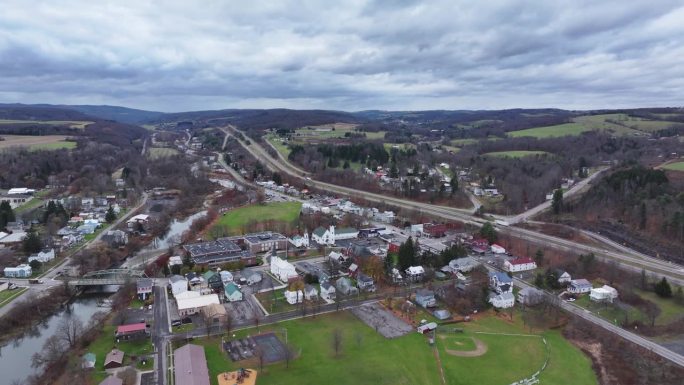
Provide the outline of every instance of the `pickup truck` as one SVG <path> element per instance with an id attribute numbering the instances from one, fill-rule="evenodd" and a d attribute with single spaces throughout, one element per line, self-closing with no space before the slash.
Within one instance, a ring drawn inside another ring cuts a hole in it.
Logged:
<path id="1" fill-rule="evenodd" d="M 43 284 L 44 282 L 44 280 L 40 279 L 29 279 L 29 284 Z"/>

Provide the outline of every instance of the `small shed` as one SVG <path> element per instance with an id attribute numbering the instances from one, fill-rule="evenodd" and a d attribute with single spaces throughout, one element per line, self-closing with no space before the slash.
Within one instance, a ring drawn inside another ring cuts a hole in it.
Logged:
<path id="1" fill-rule="evenodd" d="M 83 369 L 91 369 L 95 367 L 96 361 L 96 356 L 94 353 L 88 352 L 82 357 L 82 365 L 81 365 Z"/>
<path id="2" fill-rule="evenodd" d="M 117 349 L 112 349 L 106 356 L 104 363 L 104 368 L 107 369 L 117 368 L 122 366 L 124 357 L 124 352 Z"/>

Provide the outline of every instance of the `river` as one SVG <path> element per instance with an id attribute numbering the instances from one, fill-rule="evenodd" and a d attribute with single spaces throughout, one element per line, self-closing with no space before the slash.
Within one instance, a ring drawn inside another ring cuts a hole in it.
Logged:
<path id="1" fill-rule="evenodd" d="M 189 229 L 194 220 L 206 215 L 206 211 L 201 211 L 190 216 L 182 220 L 178 220 L 174 219 L 170 224 L 168 232 L 162 238 L 156 238 L 148 248 L 152 249 L 161 250 L 167 249 L 171 246 L 177 246 L 180 242 L 180 238 L 185 231 Z"/>
<path id="2" fill-rule="evenodd" d="M 31 367 L 31 359 L 34 354 L 40 352 L 46 339 L 53 335 L 56 331 L 61 321 L 69 315 L 69 313 L 81 320 L 85 327 L 93 315 L 99 311 L 109 311 L 110 309 L 106 307 L 98 307 L 97 302 L 103 298 L 102 296 L 94 296 L 90 295 L 77 298 L 67 309 L 62 310 L 48 318 L 31 332 L 20 338 L 16 338 L 0 348 L 0 373 L 2 373 L 2 378 L 0 381 L 3 384 L 10 384 L 16 380 L 24 380 L 30 375 L 36 373 L 36 369 Z"/>

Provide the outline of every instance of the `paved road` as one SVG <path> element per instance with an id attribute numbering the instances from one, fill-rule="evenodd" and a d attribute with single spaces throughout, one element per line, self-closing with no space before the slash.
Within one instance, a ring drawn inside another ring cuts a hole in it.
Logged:
<path id="1" fill-rule="evenodd" d="M 474 210 L 466 210 L 411 201 L 393 197 L 376 194 L 311 179 L 309 173 L 291 164 L 279 154 L 279 159 L 275 160 L 257 142 L 253 141 L 248 145 L 236 137 L 239 143 L 256 158 L 264 162 L 267 167 L 275 171 L 283 172 L 302 180 L 307 184 L 341 195 L 360 197 L 370 201 L 388 203 L 400 207 L 414 210 L 449 220 L 457 220 L 462 222 L 480 226 L 488 220 L 471 215 Z M 575 242 L 512 226 L 506 227 L 499 226 L 499 231 L 518 237 L 525 238 L 532 242 L 547 246 L 584 253 L 593 253 L 600 258 L 620 261 L 623 267 L 636 271 L 643 269 L 655 274 L 666 276 L 670 281 L 684 286 L 684 267 L 629 251 L 618 252 L 597 247 L 588 246 L 582 243 Z M 244 134 L 232 126 L 221 129 Z"/>
<path id="2" fill-rule="evenodd" d="M 548 200 L 522 213 L 512 216 L 494 216 L 498 219 L 506 221 L 511 224 L 527 221 L 530 218 L 550 208 L 552 201 Z M 567 199 L 580 193 L 595 179 L 609 169 L 609 167 L 602 167 L 598 171 L 586 178 L 579 181 L 567 191 L 563 194 L 563 198 Z"/>
<path id="3" fill-rule="evenodd" d="M 666 348 L 652 341 L 633 333 L 614 324 L 572 303 L 560 301 L 559 306 L 563 309 L 576 316 L 580 317 L 613 333 L 627 340 L 645 348 L 676 364 L 684 367 L 684 356 Z M 534 287 L 519 279 L 514 278 L 514 285 L 520 288 Z M 547 297 L 551 297 L 557 300 L 557 297 L 553 293 L 544 292 Z"/>
<path id="4" fill-rule="evenodd" d="M 166 377 L 168 366 L 166 350 L 170 335 L 170 326 L 167 303 L 168 302 L 166 286 L 160 282 L 155 282 L 158 284 L 154 288 L 155 297 L 154 306 L 154 328 L 152 332 L 152 336 L 157 356 L 155 360 L 155 372 L 158 385 L 163 385 L 167 383 Z"/>

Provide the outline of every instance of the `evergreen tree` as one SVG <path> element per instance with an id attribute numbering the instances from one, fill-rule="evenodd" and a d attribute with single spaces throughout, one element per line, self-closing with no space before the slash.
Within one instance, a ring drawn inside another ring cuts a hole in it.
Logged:
<path id="1" fill-rule="evenodd" d="M 107 223 L 111 223 L 116 219 L 116 215 L 114 211 L 112 206 L 109 206 L 105 216 L 105 219 Z"/>
<path id="2" fill-rule="evenodd" d="M 282 178 L 280 174 L 276 172 L 272 174 L 272 179 L 276 185 L 282 185 Z"/>
<path id="3" fill-rule="evenodd" d="M 350 168 L 350 164 L 348 160 L 344 160 L 346 161 L 343 164 L 343 169 L 348 169 Z"/>
<path id="4" fill-rule="evenodd" d="M 4 200 L 0 205 L 0 230 L 6 227 L 7 223 L 15 221 L 15 215 L 13 211 L 9 202 Z"/>
<path id="5" fill-rule="evenodd" d="M 543 263 L 544 259 L 544 252 L 540 249 L 538 249 L 535 254 L 534 259 L 537 266 L 537 267 L 541 267 Z"/>
<path id="6" fill-rule="evenodd" d="M 560 189 L 556 189 L 553 194 L 552 202 L 551 206 L 552 204 L 553 213 L 557 215 L 561 213 L 563 208 L 563 191 Z"/>
<path id="7" fill-rule="evenodd" d="M 663 298 L 668 298 L 672 296 L 672 291 L 671 287 L 669 283 L 665 277 L 664 277 L 655 285 L 654 290 L 657 295 Z"/>
<path id="8" fill-rule="evenodd" d="M 545 284 L 545 282 L 544 278 L 542 274 L 538 273 L 535 278 L 534 285 L 539 288 L 544 288 Z"/>
<path id="9" fill-rule="evenodd" d="M 416 251 L 412 237 L 409 237 L 406 242 L 405 242 L 400 246 L 398 254 L 398 262 L 399 266 L 402 271 L 409 267 L 414 265 L 415 259 Z"/>
<path id="10" fill-rule="evenodd" d="M 23 241 L 23 251 L 28 254 L 32 254 L 41 251 L 42 247 L 42 243 L 39 236 L 35 231 L 31 230 L 27 234 L 26 238 Z"/>
<path id="11" fill-rule="evenodd" d="M 486 222 L 482 227 L 480 230 L 480 236 L 487 240 L 491 243 L 495 243 L 497 240 L 498 236 L 493 226 L 490 222 Z"/>
<path id="12" fill-rule="evenodd" d="M 42 265 L 43 264 L 39 261 L 34 259 L 29 264 L 29 265 L 32 269 L 32 270 L 36 272 L 39 271 Z"/>

